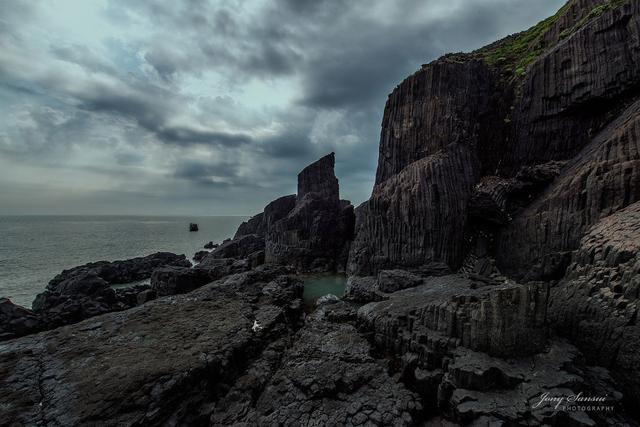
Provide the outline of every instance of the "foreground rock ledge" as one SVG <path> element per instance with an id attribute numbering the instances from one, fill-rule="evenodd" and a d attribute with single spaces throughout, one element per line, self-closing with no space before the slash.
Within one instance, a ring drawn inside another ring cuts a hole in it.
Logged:
<path id="1" fill-rule="evenodd" d="M 279 274 L 281 270 L 273 269 L 234 275 L 189 294 L 160 299 L 126 311 L 99 316 L 74 325 L 0 344 L 0 420 L 22 425 L 107 425 L 192 424 L 202 422 L 209 417 L 210 407 L 244 369 L 272 341 L 288 334 L 299 315 L 299 299 L 302 289 L 299 281 Z"/>

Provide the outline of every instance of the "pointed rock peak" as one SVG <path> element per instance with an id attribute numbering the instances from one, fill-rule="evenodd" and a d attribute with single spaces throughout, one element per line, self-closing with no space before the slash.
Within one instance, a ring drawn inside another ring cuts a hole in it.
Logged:
<path id="1" fill-rule="evenodd" d="M 323 198 L 339 200 L 339 188 L 338 181 L 334 173 L 335 159 L 335 153 L 332 152 L 306 167 L 298 175 L 298 199 L 300 199 L 309 193 L 319 193 Z"/>

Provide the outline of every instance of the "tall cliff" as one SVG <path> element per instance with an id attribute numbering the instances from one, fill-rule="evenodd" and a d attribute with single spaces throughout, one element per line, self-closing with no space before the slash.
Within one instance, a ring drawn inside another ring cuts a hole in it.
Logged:
<path id="1" fill-rule="evenodd" d="M 367 301 L 383 298 L 381 279 L 391 269 L 402 269 L 421 276 L 455 271 L 490 283 L 546 281 L 551 286 L 548 322 L 559 331 L 569 325 L 564 334 L 578 345 L 589 361 L 611 367 L 614 375 L 624 386 L 629 403 L 640 396 L 640 383 L 637 329 L 635 325 L 640 301 L 636 282 L 638 248 L 624 246 L 636 237 L 638 225 L 637 206 L 640 199 L 640 2 L 636 0 L 571 0 L 553 16 L 526 31 L 511 36 L 473 52 L 447 55 L 425 66 L 398 85 L 388 97 L 382 122 L 377 173 L 371 198 L 356 209 L 356 232 L 348 260 L 349 292 Z M 606 257 L 616 253 L 628 254 L 614 262 Z M 605 230 L 614 230 L 615 236 L 608 238 Z"/>
<path id="2" fill-rule="evenodd" d="M 501 268 L 515 277 L 540 278 L 558 276 L 567 265 L 566 254 L 575 249 L 587 226 L 640 198 L 635 104 L 640 86 L 640 4 L 636 1 L 572 0 L 552 17 L 525 31 L 468 54 L 451 54 L 426 65 L 395 88 L 387 102 L 382 123 L 376 179 L 371 198 L 357 209 L 357 231 L 349 262 L 349 274 L 368 275 L 392 266 L 417 267 L 432 262 L 444 263 L 456 271 L 474 249 L 478 234 L 489 235 L 487 243 Z M 508 223 L 495 228 L 492 216 L 469 212 L 471 202 L 489 181 L 506 188 L 501 207 Z M 553 168 L 562 176 L 548 186 L 555 176 L 539 177 Z"/>

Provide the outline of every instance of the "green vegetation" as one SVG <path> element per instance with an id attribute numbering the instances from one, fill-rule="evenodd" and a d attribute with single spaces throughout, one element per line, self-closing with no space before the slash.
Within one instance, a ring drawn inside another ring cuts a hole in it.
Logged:
<path id="1" fill-rule="evenodd" d="M 496 44 L 491 45 L 477 52 L 488 64 L 502 68 L 503 75 L 520 77 L 526 74 L 527 66 L 536 60 L 549 48 L 545 36 L 549 30 L 561 17 L 565 15 L 573 3 L 569 1 L 554 15 L 542 21 L 533 27 L 523 32 L 514 35 Z M 611 0 L 594 8 L 577 23 L 572 28 L 566 29 L 560 34 L 560 39 L 565 38 L 574 33 L 595 18 L 607 11 L 618 7 L 630 0 Z"/>
<path id="2" fill-rule="evenodd" d="M 617 8 L 627 3 L 630 0 L 611 0 L 608 2 L 595 7 L 577 23 L 571 28 L 567 28 L 560 33 L 560 38 L 563 39 L 574 33 L 583 27 L 589 22 L 595 18 L 600 16 L 607 11 Z"/>
<path id="3" fill-rule="evenodd" d="M 482 52 L 484 60 L 491 65 L 496 65 L 501 67 L 505 73 L 509 74 L 513 72 L 518 76 L 524 75 L 526 71 L 526 67 L 543 53 L 547 47 L 544 41 L 544 36 L 555 22 L 566 13 L 570 3 L 567 3 L 554 15 L 542 21 L 533 27 L 521 33 L 514 35 L 497 46 L 486 50 Z"/>

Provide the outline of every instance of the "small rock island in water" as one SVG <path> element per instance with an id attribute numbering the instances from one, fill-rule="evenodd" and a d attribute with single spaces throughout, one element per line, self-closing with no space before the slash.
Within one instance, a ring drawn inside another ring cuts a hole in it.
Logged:
<path id="1" fill-rule="evenodd" d="M 299 172 L 297 193 L 273 200 L 222 243 L 208 242 L 192 263 L 183 255 L 160 253 L 124 261 L 92 263 L 66 270 L 51 280 L 29 310 L 0 298 L 0 424 L 19 426 L 123 425 L 364 426 L 555 426 L 638 425 L 640 402 L 640 131 L 640 2 L 571 1 L 555 16 L 533 28 L 467 54 L 447 55 L 423 67 L 394 88 L 384 109 L 377 171 L 371 198 L 356 208 L 340 196 L 332 152 Z M 345 292 L 317 291 L 314 309 L 305 311 L 304 286 L 320 274 L 344 275 Z M 113 287 L 148 279 L 151 283 Z"/>

